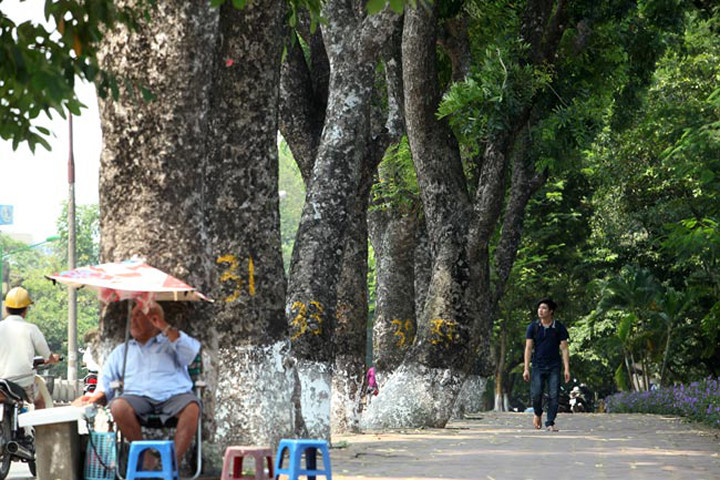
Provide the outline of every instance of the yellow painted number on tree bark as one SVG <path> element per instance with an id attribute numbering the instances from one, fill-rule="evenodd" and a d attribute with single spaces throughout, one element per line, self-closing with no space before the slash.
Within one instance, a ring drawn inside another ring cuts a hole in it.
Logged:
<path id="1" fill-rule="evenodd" d="M 319 336 L 322 332 L 322 313 L 325 311 L 318 301 L 311 301 L 307 304 L 297 301 L 292 304 L 291 311 L 295 316 L 290 324 L 296 329 L 296 333 L 291 336 L 291 340 L 295 340 L 307 333 Z"/>
<path id="2" fill-rule="evenodd" d="M 430 342 L 435 345 L 442 343 L 452 343 L 457 339 L 458 335 L 457 330 L 458 324 L 455 320 L 433 319 L 429 322 L 431 323 Z"/>
<path id="3" fill-rule="evenodd" d="M 244 281 L 239 272 L 239 262 L 234 254 L 228 254 L 217 258 L 216 263 L 220 265 L 225 264 L 228 266 L 222 271 L 219 281 L 224 284 L 229 284 L 234 291 L 223 300 L 226 302 L 233 302 L 239 298 L 243 290 Z M 247 281 L 248 287 L 248 292 L 250 296 L 255 296 L 254 263 L 252 257 L 248 258 L 248 277 Z"/>
<path id="4" fill-rule="evenodd" d="M 404 322 L 398 319 L 394 319 L 390 322 L 395 326 L 394 336 L 398 337 L 396 344 L 397 347 L 403 347 L 407 344 L 413 340 L 414 336 L 412 321 L 408 319 Z"/>

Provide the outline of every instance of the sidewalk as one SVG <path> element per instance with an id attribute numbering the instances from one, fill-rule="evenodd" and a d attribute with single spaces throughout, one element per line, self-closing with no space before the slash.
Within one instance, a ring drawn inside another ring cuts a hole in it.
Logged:
<path id="1" fill-rule="evenodd" d="M 347 448 L 335 448 L 331 450 L 333 478 L 337 480 L 371 479 L 376 480 L 454 479 L 485 480 L 563 480 L 608 479 L 657 480 L 670 479 L 699 480 L 720 479 L 720 432 L 685 423 L 677 418 L 649 415 L 561 414 L 556 422 L 561 431 L 556 433 L 533 430 L 531 414 L 487 412 L 462 421 L 453 422 L 445 429 L 414 430 L 401 432 L 342 436 L 334 439 L 335 446 L 347 443 Z"/>
<path id="2" fill-rule="evenodd" d="M 487 412 L 466 420 L 453 422 L 444 429 L 426 429 L 340 436 L 333 439 L 335 447 L 330 450 L 334 480 L 434 480 L 441 479 L 464 480 L 584 480 L 592 479 L 645 480 L 720 480 L 720 431 L 686 423 L 677 418 L 651 415 L 561 414 L 556 422 L 561 432 L 536 431 L 532 427 L 532 415 L 526 414 Z M 30 479 L 27 466 L 14 463 L 9 479 Z"/>

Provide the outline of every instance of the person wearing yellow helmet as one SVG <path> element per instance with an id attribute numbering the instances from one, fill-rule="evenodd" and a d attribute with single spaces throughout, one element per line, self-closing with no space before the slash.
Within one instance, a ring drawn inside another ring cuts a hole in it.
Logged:
<path id="1" fill-rule="evenodd" d="M 33 303 L 27 290 L 22 287 L 15 287 L 8 292 L 5 299 L 5 309 L 8 316 L 0 322 L 0 378 L 9 380 L 24 388 L 29 398 L 35 405 L 36 410 L 45 407 L 44 401 L 36 388 L 33 367 L 33 358 L 36 354 L 41 356 L 49 363 L 58 363 L 59 355 L 52 354 L 44 336 L 37 326 L 25 320 L 29 307 Z"/>

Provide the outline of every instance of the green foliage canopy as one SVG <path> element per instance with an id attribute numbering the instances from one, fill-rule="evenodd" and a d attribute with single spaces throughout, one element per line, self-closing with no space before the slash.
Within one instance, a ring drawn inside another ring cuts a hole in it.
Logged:
<path id="1" fill-rule="evenodd" d="M 105 32 L 122 23 L 134 31 L 143 15 L 147 17 L 154 0 L 139 0 L 133 8 L 116 6 L 112 0 L 102 0 L 87 2 L 75 0 L 46 0 L 44 6 L 44 17 L 47 24 L 41 25 L 28 21 L 17 24 L 0 10 L 0 138 L 11 140 L 14 150 L 25 141 L 33 152 L 38 144 L 49 150 L 50 146 L 46 138 L 51 132 L 36 123 L 41 112 L 52 118 L 53 111 L 65 119 L 66 111 L 79 116 L 83 106 L 78 100 L 74 92 L 76 78 L 98 83 L 100 97 L 110 94 L 117 96 L 119 92 L 118 79 L 111 74 L 100 69 L 96 56 L 98 47 Z M 147 90 L 139 88 L 146 97 L 151 96 Z"/>

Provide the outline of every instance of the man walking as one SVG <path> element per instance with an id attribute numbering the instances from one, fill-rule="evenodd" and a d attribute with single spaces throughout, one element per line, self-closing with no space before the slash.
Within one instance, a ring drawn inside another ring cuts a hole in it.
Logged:
<path id="1" fill-rule="evenodd" d="M 560 388 L 560 370 L 561 360 L 564 367 L 564 379 L 566 383 L 570 381 L 569 354 L 567 341 L 569 337 L 566 327 L 554 318 L 554 313 L 557 306 L 553 300 L 546 298 L 539 301 L 537 305 L 538 320 L 531 323 L 526 329 L 526 344 L 524 354 L 524 367 L 523 378 L 526 382 L 531 380 L 531 395 L 534 412 L 534 427 L 538 429 L 542 428 L 542 410 L 543 393 L 546 383 L 549 400 L 547 407 L 547 419 L 544 425 L 548 431 L 557 432 L 555 421 L 558 409 L 558 400 Z M 529 368 L 532 357 L 532 377 Z"/>

